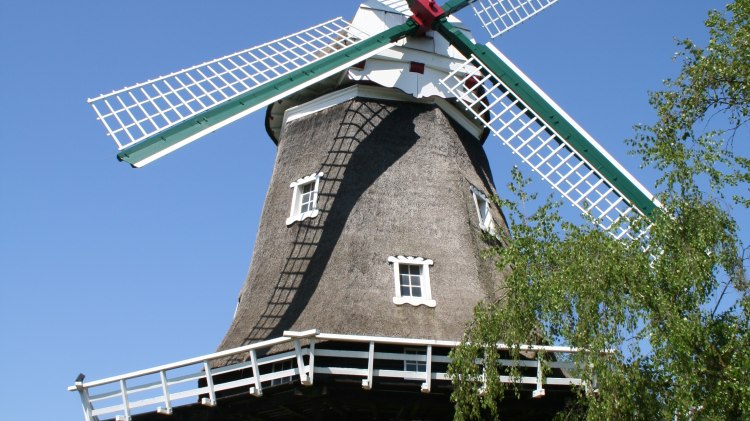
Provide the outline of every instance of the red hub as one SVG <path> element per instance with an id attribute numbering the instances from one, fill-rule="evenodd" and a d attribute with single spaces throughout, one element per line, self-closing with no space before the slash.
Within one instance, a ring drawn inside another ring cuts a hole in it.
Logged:
<path id="1" fill-rule="evenodd" d="M 420 35 L 424 35 L 424 33 L 431 29 L 434 21 L 444 14 L 443 9 L 437 4 L 435 0 L 409 0 L 408 3 L 413 14 L 413 18 L 420 26 L 418 33 Z"/>

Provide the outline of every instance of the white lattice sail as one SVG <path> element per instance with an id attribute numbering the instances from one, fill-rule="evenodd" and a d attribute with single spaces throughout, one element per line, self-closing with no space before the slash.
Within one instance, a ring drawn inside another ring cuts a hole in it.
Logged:
<path id="1" fill-rule="evenodd" d="M 641 217 L 642 213 L 630 200 L 611 183 L 564 138 L 560 135 L 526 104 L 513 94 L 512 90 L 473 56 L 462 65 L 441 81 L 477 119 L 555 189 L 581 211 L 593 218 L 600 227 L 617 238 L 627 237 L 634 239 L 643 234 L 631 231 L 629 219 Z M 578 130 L 587 137 L 588 142 L 594 147 L 652 201 L 654 197 L 592 138 L 576 125 Z M 498 51 L 490 46 L 495 53 L 537 90 L 542 92 Z M 546 101 L 554 107 L 569 121 L 575 124 L 553 101 L 544 95 Z"/>
<path id="2" fill-rule="evenodd" d="M 90 103 L 112 138 L 121 150 L 168 129 L 200 113 L 208 110 L 325 57 L 364 40 L 368 36 L 340 17 L 283 38 L 129 87 L 90 99 Z"/>
<path id="3" fill-rule="evenodd" d="M 472 3 L 472 8 L 484 27 L 492 38 L 496 37 L 516 26 L 548 7 L 558 0 L 480 0 Z"/>

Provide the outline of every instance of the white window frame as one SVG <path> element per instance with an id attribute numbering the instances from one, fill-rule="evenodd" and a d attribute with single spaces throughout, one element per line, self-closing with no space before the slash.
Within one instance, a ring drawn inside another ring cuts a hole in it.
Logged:
<path id="1" fill-rule="evenodd" d="M 426 353 L 424 348 L 408 348 L 404 348 L 404 371 L 407 372 L 416 374 L 419 373 L 426 373 L 427 370 Z M 416 359 L 406 359 L 408 358 L 418 358 Z"/>
<path id="2" fill-rule="evenodd" d="M 432 299 L 431 292 L 431 287 L 429 271 L 429 266 L 433 265 L 433 261 L 429 259 L 425 259 L 421 257 L 404 256 L 401 255 L 388 257 L 388 262 L 393 263 L 394 284 L 394 292 L 393 303 L 398 305 L 409 304 L 413 306 L 424 305 L 430 307 L 436 307 L 436 301 Z M 409 296 L 405 297 L 401 295 L 400 272 L 400 265 L 415 265 L 420 267 L 420 279 L 421 297 L 413 297 Z"/>
<path id="3" fill-rule="evenodd" d="M 320 180 L 324 174 L 322 171 L 299 179 L 291 183 L 290 186 L 293 192 L 290 212 L 290 216 L 286 219 L 286 225 L 290 225 L 308 218 L 315 218 L 319 213 L 317 203 L 319 191 Z M 312 208 L 305 212 L 301 212 L 302 187 L 313 184 L 312 197 Z"/>
<path id="4" fill-rule="evenodd" d="M 239 296 L 237 302 L 235 310 L 234 309 L 233 319 L 236 318 L 240 306 L 241 300 L 241 296 Z"/>
<path id="5" fill-rule="evenodd" d="M 471 191 L 477 214 L 480 229 L 493 235 L 497 235 L 497 227 L 491 213 L 491 202 L 485 194 L 474 186 L 470 186 Z M 482 216 L 482 206 L 484 206 L 486 210 L 486 215 Z"/>

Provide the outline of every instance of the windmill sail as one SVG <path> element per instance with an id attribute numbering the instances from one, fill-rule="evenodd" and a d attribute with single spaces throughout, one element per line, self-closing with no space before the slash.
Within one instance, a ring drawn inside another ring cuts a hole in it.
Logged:
<path id="1" fill-rule="evenodd" d="M 658 205 L 651 194 L 570 117 L 501 53 L 488 43 L 488 49 L 495 54 L 508 71 L 504 75 L 506 80 L 501 78 L 474 55 L 447 77 L 441 81 L 476 118 L 566 199 L 580 210 L 595 220 L 601 228 L 609 232 L 616 238 L 636 238 L 642 234 L 632 231 L 629 222 L 631 218 L 649 214 Z M 554 114 L 552 124 L 540 115 L 544 106 L 547 115 Z M 558 126 L 564 126 L 576 135 L 561 134 Z M 506 82 L 510 75 L 514 76 L 514 84 Z M 525 85 L 526 91 L 521 95 L 519 85 Z"/>
<path id="2" fill-rule="evenodd" d="M 419 419 L 443 418 L 451 415 L 450 377 L 443 371 L 478 302 L 499 300 L 507 274 L 482 257 L 489 246 L 479 233 L 494 235 L 509 230 L 500 209 L 487 198 L 496 192 L 482 140 L 487 128 L 562 195 L 616 238 L 639 237 L 630 224 L 630 217 L 650 216 L 659 205 L 652 195 L 542 91 L 494 47 L 474 44 L 469 31 L 450 16 L 476 0 L 449 0 L 441 9 L 431 0 L 367 0 L 352 22 L 376 35 L 369 37 L 340 18 L 266 44 L 90 100 L 121 151 L 118 157 L 139 167 L 268 104 L 267 121 L 279 121 L 276 158 L 246 282 L 240 293 L 231 326 L 216 353 L 88 383 L 80 376 L 69 390 L 79 392 L 86 421 L 103 417 L 153 419 L 188 401 L 173 413 L 210 419 L 308 417 L 357 419 L 367 417 L 396 418 L 407 412 Z M 519 381 L 535 388 L 531 397 L 543 398 L 546 385 L 554 385 L 557 398 L 534 405 L 536 415 L 552 414 L 584 380 L 570 376 L 572 362 L 526 360 L 524 371 L 536 370 L 536 376 L 525 376 Z M 502 33 L 551 4 L 556 0 L 478 0 L 477 13 L 491 32 Z M 318 399 L 297 399 L 298 385 L 311 388 L 301 394 L 342 403 L 322 408 Z M 579 351 L 568 347 L 531 347 L 523 349 L 571 353 Z M 428 404 L 416 408 L 413 403 L 435 390 Z M 385 405 L 372 405 L 372 396 L 386 396 Z M 518 410 L 527 415 L 527 403 Z"/>
<path id="3" fill-rule="evenodd" d="M 391 46 L 390 42 L 412 29 L 409 25 L 393 28 L 375 37 L 370 37 L 340 17 L 283 38 L 107 94 L 88 100 L 121 152 L 117 157 L 139 168 L 211 132 L 275 101 L 323 79 Z"/>
<path id="4" fill-rule="evenodd" d="M 472 8 L 484 27 L 492 38 L 496 37 L 525 21 L 556 2 L 558 0 L 480 0 L 472 3 Z"/>

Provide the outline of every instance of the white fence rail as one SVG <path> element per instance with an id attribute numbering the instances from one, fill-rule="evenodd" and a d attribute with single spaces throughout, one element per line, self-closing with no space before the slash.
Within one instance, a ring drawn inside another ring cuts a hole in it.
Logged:
<path id="1" fill-rule="evenodd" d="M 450 381 L 445 369 L 450 361 L 446 355 L 432 355 L 435 349 L 455 348 L 459 342 L 331 334 L 311 330 L 302 332 L 285 331 L 282 337 L 173 363 L 85 383 L 81 377 L 67 390 L 80 392 L 85 421 L 98 421 L 101 416 L 128 421 L 134 414 L 151 412 L 169 415 L 175 406 L 198 402 L 207 406 L 216 406 L 219 393 L 245 387 L 252 396 L 261 397 L 265 388 L 298 380 L 303 385 L 312 386 L 315 374 L 361 378 L 363 389 L 371 390 L 375 378 L 417 380 L 423 393 L 430 393 L 433 381 Z M 519 366 L 535 371 L 536 375 L 515 379 L 505 376 L 500 379 L 506 383 L 517 382 L 536 386 L 533 397 L 544 396 L 544 385 L 570 386 L 583 384 L 580 378 L 543 376 L 543 367 L 573 371 L 573 363 L 566 361 L 539 361 L 497 360 L 504 366 Z M 570 347 L 523 345 L 522 350 L 570 354 L 580 351 Z M 279 345 L 293 345 L 293 350 L 260 357 L 256 355 Z M 338 344 L 334 349 L 316 349 L 316 344 L 322 341 Z M 215 361 L 241 361 L 214 369 Z M 506 350 L 510 348 L 501 344 L 497 349 Z M 403 347 L 403 352 L 393 351 L 395 347 Z"/>

